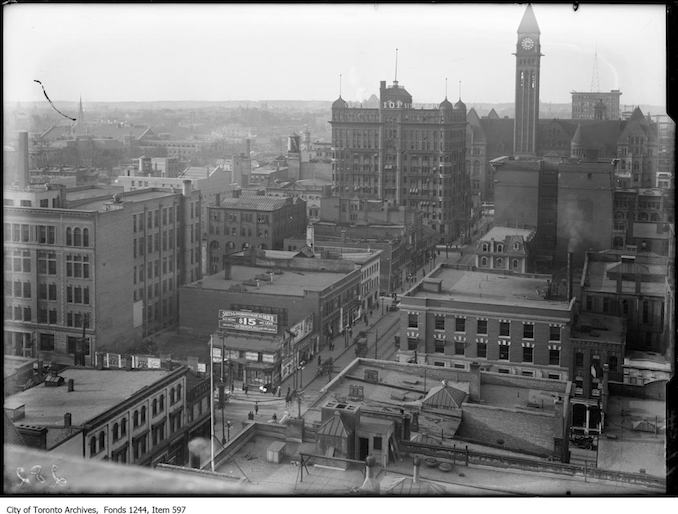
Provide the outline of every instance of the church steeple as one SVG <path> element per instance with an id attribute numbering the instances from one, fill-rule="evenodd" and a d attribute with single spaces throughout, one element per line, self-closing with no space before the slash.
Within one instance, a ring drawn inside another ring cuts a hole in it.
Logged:
<path id="1" fill-rule="evenodd" d="M 79 102 L 78 121 L 79 123 L 83 123 L 84 121 L 84 114 L 82 101 L 82 97 L 80 94 Z"/>

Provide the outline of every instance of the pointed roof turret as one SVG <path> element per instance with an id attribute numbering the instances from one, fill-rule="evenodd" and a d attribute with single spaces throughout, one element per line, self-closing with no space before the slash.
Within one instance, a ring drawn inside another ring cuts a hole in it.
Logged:
<path id="1" fill-rule="evenodd" d="M 628 121 L 647 121 L 639 106 L 637 106 L 633 111 L 631 116 Z"/>
<path id="2" fill-rule="evenodd" d="M 332 106 L 332 110 L 339 109 L 344 109 L 348 107 L 348 105 L 346 101 L 340 96 L 338 99 L 333 102 Z"/>
<path id="3" fill-rule="evenodd" d="M 454 106 L 455 109 L 462 109 L 466 110 L 466 105 L 461 101 L 463 100 L 459 99 L 458 102 L 455 103 Z"/>
<path id="4" fill-rule="evenodd" d="M 540 34 L 540 32 L 538 24 L 532 8 L 531 4 L 528 4 L 520 24 L 518 28 L 518 33 L 533 33 Z"/>
<path id="5" fill-rule="evenodd" d="M 445 98 L 439 105 L 439 109 L 443 110 L 444 109 L 453 109 L 453 104 L 449 101 L 447 97 L 445 97 Z"/>
<path id="6" fill-rule="evenodd" d="M 490 119 L 498 119 L 500 118 L 494 108 L 493 107 L 489 113 L 488 112 L 487 118 Z"/>

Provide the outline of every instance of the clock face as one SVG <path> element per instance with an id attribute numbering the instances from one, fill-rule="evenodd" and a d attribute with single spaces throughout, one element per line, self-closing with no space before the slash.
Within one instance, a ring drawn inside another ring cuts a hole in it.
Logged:
<path id="1" fill-rule="evenodd" d="M 529 38 L 525 38 L 521 41 L 521 45 L 523 49 L 527 50 L 531 50 L 534 46 L 534 42 L 531 38 L 527 37 Z"/>

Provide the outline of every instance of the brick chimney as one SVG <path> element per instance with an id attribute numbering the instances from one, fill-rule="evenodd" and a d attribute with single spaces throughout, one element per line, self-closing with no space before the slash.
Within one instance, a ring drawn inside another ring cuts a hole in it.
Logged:
<path id="1" fill-rule="evenodd" d="M 476 402 L 480 401 L 480 364 L 477 362 L 471 362 L 470 365 L 471 378 L 469 386 L 470 400 Z"/>

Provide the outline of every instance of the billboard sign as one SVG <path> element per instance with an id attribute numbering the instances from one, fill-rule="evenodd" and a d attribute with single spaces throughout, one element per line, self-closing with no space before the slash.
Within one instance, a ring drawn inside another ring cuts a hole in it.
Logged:
<path id="1" fill-rule="evenodd" d="M 218 325 L 220 329 L 277 334 L 278 330 L 278 318 L 277 314 L 273 314 L 257 313 L 245 311 L 239 311 L 219 310 L 219 318 Z"/>

